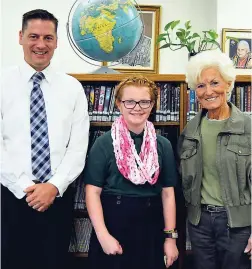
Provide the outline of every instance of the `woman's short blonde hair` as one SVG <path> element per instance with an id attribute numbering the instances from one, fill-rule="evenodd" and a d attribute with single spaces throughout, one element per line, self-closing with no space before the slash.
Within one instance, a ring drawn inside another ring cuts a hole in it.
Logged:
<path id="1" fill-rule="evenodd" d="M 116 87 L 116 93 L 115 95 L 116 101 L 121 101 L 121 100 L 123 93 L 124 88 L 128 87 L 127 86 L 146 87 L 150 90 L 149 91 L 150 97 L 153 102 L 156 102 L 158 93 L 158 90 L 156 84 L 152 81 L 148 79 L 148 78 L 141 75 L 134 75 L 136 76 L 131 76 L 121 81 Z"/>
<path id="2" fill-rule="evenodd" d="M 190 59 L 187 66 L 186 73 L 186 81 L 190 89 L 195 89 L 199 79 L 203 70 L 209 68 L 214 68 L 218 70 L 223 79 L 228 83 L 230 83 L 230 87 L 228 97 L 228 99 L 231 95 L 232 89 L 233 89 L 236 76 L 235 68 L 231 59 L 227 55 L 223 53 L 219 50 L 209 50 L 207 51 L 203 51 L 192 57 Z"/>

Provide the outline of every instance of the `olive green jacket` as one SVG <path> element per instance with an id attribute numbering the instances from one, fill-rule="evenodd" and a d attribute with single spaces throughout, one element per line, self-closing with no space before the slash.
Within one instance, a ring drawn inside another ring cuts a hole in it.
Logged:
<path id="1" fill-rule="evenodd" d="M 220 182 L 222 199 L 227 211 L 229 227 L 243 227 L 251 225 L 251 134 L 251 118 L 243 113 L 236 107 L 232 104 L 228 103 L 231 108 L 231 115 L 221 132 L 217 135 L 216 161 Z M 202 142 L 200 128 L 201 120 L 207 111 L 203 109 L 187 124 L 180 137 L 178 143 L 178 155 L 180 162 L 180 171 L 182 179 L 183 190 L 188 210 L 188 220 L 196 226 L 199 222 L 201 214 L 201 201 L 202 165 Z"/>

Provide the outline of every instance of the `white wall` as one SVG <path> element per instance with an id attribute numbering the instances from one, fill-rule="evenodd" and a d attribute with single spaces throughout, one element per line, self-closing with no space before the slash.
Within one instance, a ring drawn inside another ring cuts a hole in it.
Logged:
<path id="1" fill-rule="evenodd" d="M 217 29 L 221 34 L 222 28 L 246 29 L 252 29 L 252 1 L 250 0 L 218 0 L 217 3 Z"/>
<path id="2" fill-rule="evenodd" d="M 2 14 L 1 18 L 2 28 L 2 66 L 4 67 L 21 62 L 23 56 L 21 47 L 18 43 L 18 35 L 21 25 L 22 14 L 32 9 L 39 8 L 46 9 L 54 14 L 59 20 L 59 43 L 53 61 L 53 65 L 66 72 L 71 73 L 86 73 L 91 72 L 97 68 L 78 58 L 70 46 L 66 34 L 66 25 L 68 14 L 72 5 L 76 1 L 72 0 L 66 0 L 62 1 L 56 0 L 2 0 Z M 161 33 L 164 27 L 170 20 L 180 19 L 184 22 L 191 19 L 194 31 L 213 29 L 218 29 L 219 33 L 222 27 L 239 28 L 248 28 L 251 8 L 246 9 L 245 6 L 251 6 L 251 0 L 241 0 L 236 2 L 236 0 L 151 0 L 139 0 L 138 4 L 161 5 Z M 187 60 L 187 50 L 180 50 L 175 52 L 165 49 L 160 51 L 160 73 L 184 73 Z M 243 12 L 242 14 L 236 10 Z M 241 2 L 245 2 L 243 5 Z M 245 16 L 244 12 L 247 12 Z"/>

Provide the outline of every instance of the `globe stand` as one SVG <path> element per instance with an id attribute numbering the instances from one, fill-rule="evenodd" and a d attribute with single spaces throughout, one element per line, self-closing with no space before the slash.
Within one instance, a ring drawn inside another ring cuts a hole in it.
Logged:
<path id="1" fill-rule="evenodd" d="M 112 69 L 107 66 L 103 66 L 91 73 L 92 74 L 119 74 L 121 73 L 117 71 Z"/>

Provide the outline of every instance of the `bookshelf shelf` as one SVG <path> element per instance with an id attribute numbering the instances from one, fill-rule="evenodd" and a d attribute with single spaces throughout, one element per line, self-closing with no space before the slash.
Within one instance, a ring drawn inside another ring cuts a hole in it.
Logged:
<path id="1" fill-rule="evenodd" d="M 175 126 L 179 126 L 181 124 L 179 122 L 169 121 L 165 122 L 154 122 L 152 123 L 156 126 L 173 126 L 171 125 Z"/>
<path id="2" fill-rule="evenodd" d="M 180 88 L 179 92 L 179 96 L 173 96 L 169 98 L 177 98 L 178 102 L 177 109 L 179 110 L 174 118 L 168 116 L 168 121 L 163 122 L 165 118 L 160 118 L 158 122 L 153 117 L 154 125 L 157 126 L 179 126 L 179 132 L 183 131 L 185 119 L 184 114 L 184 92 L 187 88 L 187 84 L 185 82 L 185 74 L 145 74 L 143 75 L 149 78 L 149 79 L 158 83 L 161 85 L 168 83 Z M 82 83 L 84 88 L 87 85 L 92 85 L 95 87 L 103 85 L 116 85 L 122 80 L 133 75 L 129 74 L 123 73 L 125 74 L 68 74 L 78 79 Z M 91 118 L 91 126 L 98 127 L 111 126 L 111 119 L 104 123 L 104 120 L 97 120 L 95 117 Z M 177 103 L 173 101 L 171 105 L 175 104 Z M 160 105 L 163 104 L 161 99 Z M 173 88 L 170 92 L 174 92 Z"/>
<path id="3" fill-rule="evenodd" d="M 68 74 L 74 77 L 80 81 L 91 82 L 105 82 L 103 81 L 110 82 L 118 82 L 125 78 L 126 78 L 132 75 L 132 74 L 83 74 L 70 74 L 72 73 Z M 185 80 L 185 75 L 181 74 L 143 74 L 151 80 L 161 82 L 184 82 Z"/>
<path id="4" fill-rule="evenodd" d="M 237 75 L 236 78 L 236 83 L 246 82 L 251 83 L 252 79 L 252 76 L 248 75 Z"/>
<path id="5" fill-rule="evenodd" d="M 171 126 L 171 125 L 175 126 L 179 126 L 179 122 L 169 121 L 165 122 L 153 122 L 154 126 Z M 97 127 L 111 126 L 112 124 L 112 122 L 90 122 L 90 126 Z"/>
<path id="6" fill-rule="evenodd" d="M 163 83 L 176 83 L 180 85 L 180 98 L 179 113 L 180 115 L 179 122 L 156 122 L 154 126 L 179 126 L 180 132 L 183 130 L 188 120 L 188 99 L 187 92 L 188 88 L 186 83 L 184 74 L 145 74 L 143 75 L 156 82 Z M 123 79 L 132 75 L 133 74 L 122 73 L 124 74 L 76 74 L 71 73 L 69 74 L 77 79 L 82 83 L 93 85 L 92 84 L 98 85 L 96 84 L 111 83 L 116 84 Z M 236 75 L 236 83 L 251 83 L 251 75 Z M 100 122 L 91 122 L 91 126 L 111 126 L 111 122 Z"/>
<path id="7" fill-rule="evenodd" d="M 112 122 L 90 122 L 90 126 L 99 127 L 101 127 L 106 126 L 104 127 L 108 126 L 111 126 L 112 124 Z"/>

